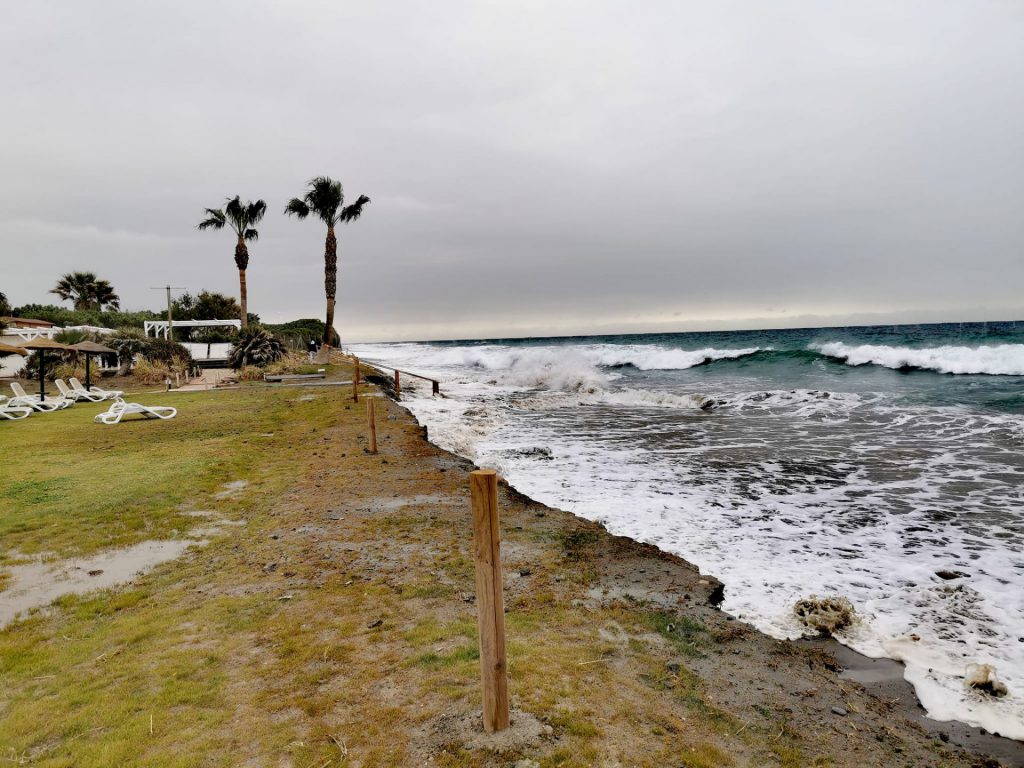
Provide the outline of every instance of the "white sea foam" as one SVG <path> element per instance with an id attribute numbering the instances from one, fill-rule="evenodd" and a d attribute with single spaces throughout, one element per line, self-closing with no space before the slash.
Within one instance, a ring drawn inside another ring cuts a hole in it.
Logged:
<path id="1" fill-rule="evenodd" d="M 840 342 L 828 342 L 810 347 L 826 356 L 842 360 L 853 366 L 872 364 L 894 369 L 915 368 L 954 374 L 1024 375 L 1024 345 L 1016 344 L 971 347 L 959 346 L 943 346 L 926 348 L 894 347 L 882 345 L 852 345 Z"/>
<path id="2" fill-rule="evenodd" d="M 725 609 L 777 637 L 797 637 L 803 630 L 791 613 L 794 602 L 812 593 L 844 595 L 854 603 L 862 620 L 840 639 L 863 654 L 901 659 L 922 703 L 933 718 L 961 720 L 1013 738 L 1024 739 L 1024 606 L 1021 510 L 1024 504 L 1024 416 L 977 413 L 962 407 L 906 406 L 883 394 L 838 392 L 820 389 L 714 391 L 698 394 L 672 389 L 644 388 L 649 375 L 633 372 L 618 378 L 607 366 L 658 361 L 665 348 L 628 349 L 615 358 L 604 345 L 364 345 L 360 356 L 442 377 L 445 398 L 430 398 L 428 389 L 408 394 L 406 403 L 438 444 L 500 471 L 515 487 L 543 502 L 604 523 L 612 532 L 655 544 L 690 560 L 726 582 Z M 1000 700 L 966 689 L 964 677 L 968 663 L 991 663 L 1010 690 Z M 968 574 L 947 582 L 936 574 L 943 569 Z M 756 377 L 711 380 L 757 384 Z M 828 354 L 857 349 L 826 345 Z"/>
<path id="3" fill-rule="evenodd" d="M 735 359 L 744 357 L 760 352 L 762 348 L 755 347 L 735 349 L 707 348 L 692 350 L 646 345 L 583 345 L 580 351 L 595 364 L 606 367 L 630 365 L 640 370 L 684 370 L 718 360 Z"/>

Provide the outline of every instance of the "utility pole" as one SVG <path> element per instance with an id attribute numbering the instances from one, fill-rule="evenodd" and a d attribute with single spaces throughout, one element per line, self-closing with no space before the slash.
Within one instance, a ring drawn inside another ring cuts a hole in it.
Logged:
<path id="1" fill-rule="evenodd" d="M 173 287 L 168 284 L 168 285 L 161 287 L 151 287 L 152 290 L 166 290 L 167 308 L 167 320 L 168 324 L 166 337 L 169 341 L 173 341 L 172 305 L 171 290 L 186 290 L 185 288 L 179 287 Z"/>

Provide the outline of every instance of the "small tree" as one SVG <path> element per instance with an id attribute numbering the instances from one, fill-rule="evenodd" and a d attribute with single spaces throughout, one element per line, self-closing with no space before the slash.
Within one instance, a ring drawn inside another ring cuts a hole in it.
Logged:
<path id="1" fill-rule="evenodd" d="M 264 200 L 241 202 L 237 195 L 233 198 L 229 198 L 224 209 L 206 209 L 207 218 L 196 226 L 201 231 L 208 229 L 221 230 L 227 225 L 236 234 L 235 262 L 239 272 L 240 290 L 240 318 L 243 329 L 248 325 L 246 272 L 249 260 L 246 242 L 258 240 L 258 232 L 254 227 L 265 216 L 266 206 Z"/>
<path id="2" fill-rule="evenodd" d="M 285 347 L 281 340 L 263 328 L 255 325 L 241 330 L 228 356 L 228 364 L 236 370 L 248 365 L 267 365 L 281 359 L 285 353 Z"/>
<path id="3" fill-rule="evenodd" d="M 118 374 L 124 376 L 129 372 L 136 356 L 141 354 L 147 347 L 150 340 L 144 334 L 141 330 L 134 328 L 121 328 L 114 334 L 106 338 L 104 343 L 115 350 L 118 356 L 119 368 Z"/>

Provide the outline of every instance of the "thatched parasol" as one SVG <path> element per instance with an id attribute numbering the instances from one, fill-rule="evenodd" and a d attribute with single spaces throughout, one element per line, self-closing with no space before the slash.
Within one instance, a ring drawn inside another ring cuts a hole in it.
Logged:
<path id="1" fill-rule="evenodd" d="M 72 347 L 55 342 L 42 336 L 30 341 L 16 345 L 27 350 L 34 350 L 39 352 L 39 373 L 40 399 L 45 399 L 45 394 L 44 374 L 45 366 L 45 356 L 46 350 L 73 351 Z"/>
<path id="2" fill-rule="evenodd" d="M 29 354 L 24 348 L 7 344 L 0 342 L 0 354 L 4 355 L 15 354 L 26 356 Z"/>
<path id="3" fill-rule="evenodd" d="M 116 354 L 115 350 L 101 344 L 90 341 L 83 341 L 70 346 L 70 348 L 85 355 L 86 361 L 85 388 L 89 389 L 91 385 L 90 372 L 90 362 L 92 354 Z"/>

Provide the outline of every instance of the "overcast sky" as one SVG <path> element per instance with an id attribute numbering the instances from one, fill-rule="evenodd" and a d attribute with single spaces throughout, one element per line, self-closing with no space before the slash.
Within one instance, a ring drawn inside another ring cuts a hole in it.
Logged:
<path id="1" fill-rule="evenodd" d="M 231 235 L 195 231 L 204 209 L 236 194 L 269 203 L 248 271 L 250 309 L 269 322 L 323 315 L 323 230 L 320 222 L 286 219 L 280 209 L 315 174 L 340 178 L 351 201 L 363 193 L 373 198 L 362 219 L 341 229 L 337 327 L 346 341 L 973 319 L 1024 318 L 1024 4 L 1018 0 L 655 2 L 184 2 L 40 2 L 3 2 L 0 30 L 0 288 L 14 304 L 58 301 L 47 292 L 62 272 L 87 269 L 113 282 L 125 309 L 159 308 L 164 284 L 238 294 Z"/>

